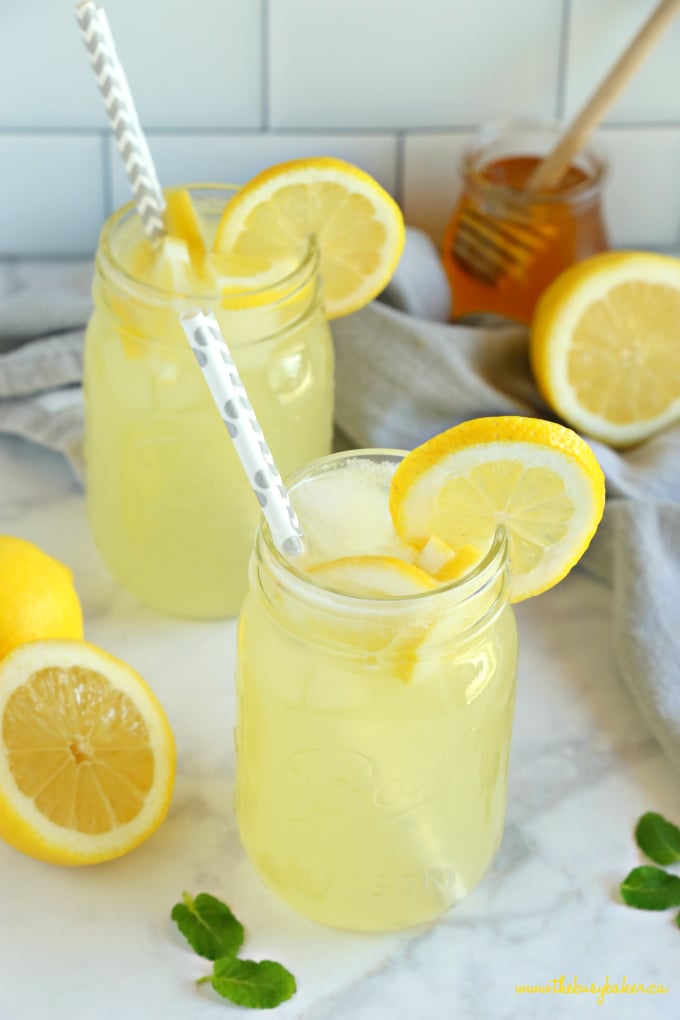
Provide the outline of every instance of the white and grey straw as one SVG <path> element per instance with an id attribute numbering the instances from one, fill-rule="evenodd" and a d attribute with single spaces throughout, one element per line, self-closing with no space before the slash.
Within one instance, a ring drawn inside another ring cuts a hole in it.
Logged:
<path id="1" fill-rule="evenodd" d="M 155 243 L 165 235 L 163 216 L 165 201 L 154 167 L 145 137 L 142 131 L 127 80 L 118 56 L 105 12 L 91 0 L 80 0 L 75 7 L 75 13 L 109 120 L 147 237 Z"/>
<path id="2" fill-rule="evenodd" d="M 288 555 L 296 555 L 303 551 L 303 533 L 288 493 L 284 485 L 225 340 L 213 315 L 199 311 L 191 311 L 180 316 L 181 325 L 192 349 L 267 521 L 277 548 Z"/>

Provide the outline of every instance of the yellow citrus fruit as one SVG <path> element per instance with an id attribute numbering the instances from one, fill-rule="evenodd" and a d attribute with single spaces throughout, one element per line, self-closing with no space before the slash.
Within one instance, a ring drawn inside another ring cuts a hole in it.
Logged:
<path id="1" fill-rule="evenodd" d="M 603 513 L 605 493 L 603 472 L 589 446 L 573 431 L 555 423 L 531 418 L 511 416 L 475 419 L 452 428 L 411 451 L 398 466 L 391 483 L 389 504 L 397 534 L 421 549 L 434 534 L 455 550 L 467 546 L 488 551 L 498 527 L 503 526 L 508 537 L 510 597 L 513 603 L 547 590 L 563 578 L 580 558 L 590 542 Z"/>
<path id="2" fill-rule="evenodd" d="M 182 188 L 173 188 L 165 190 L 166 208 L 164 213 L 165 225 L 168 235 L 185 240 L 193 260 L 198 266 L 205 251 L 205 245 L 199 219 L 188 191 Z"/>
<path id="3" fill-rule="evenodd" d="M 0 659 L 14 648 L 26 642 L 48 638 L 67 638 L 80 639 L 83 635 L 83 619 L 81 605 L 73 583 L 73 576 L 69 568 L 43 551 L 35 544 L 14 536 L 0 535 Z"/>
<path id="4" fill-rule="evenodd" d="M 340 558 L 324 562 L 310 568 L 309 572 L 315 579 L 340 592 L 365 597 L 381 597 L 410 596 L 435 588 L 437 584 L 427 572 L 410 563 L 388 556 L 359 555 Z"/>
<path id="5" fill-rule="evenodd" d="M 130 667 L 87 642 L 51 640 L 26 644 L 14 650 L 0 664 L 0 837 L 19 850 L 35 858 L 66 865 L 91 864 L 121 856 L 146 839 L 159 826 L 167 812 L 173 788 L 175 768 L 175 745 L 165 713 L 150 688 Z"/>
<path id="6" fill-rule="evenodd" d="M 319 247 L 325 309 L 329 318 L 345 315 L 364 306 L 385 287 L 392 275 L 402 252 L 405 235 L 402 212 L 392 198 L 371 176 L 353 165 L 331 157 L 319 157 L 291 161 L 275 165 L 256 176 L 235 194 L 224 210 L 214 244 L 214 251 L 247 256 L 266 257 L 275 262 L 303 256 L 311 236 L 315 236 Z"/>
<path id="7" fill-rule="evenodd" d="M 419 551 L 416 558 L 416 564 L 438 580 L 449 582 L 460 578 L 474 566 L 481 559 L 481 555 L 477 549 L 468 544 L 456 550 L 434 533 Z"/>
<path id="8" fill-rule="evenodd" d="M 462 545 L 455 555 L 450 559 L 437 570 L 434 576 L 440 581 L 449 582 L 462 578 L 478 564 L 482 558 L 480 553 L 474 546 L 468 545 Z"/>
<path id="9" fill-rule="evenodd" d="M 680 418 L 680 259 L 646 252 L 613 252 L 593 256 L 561 274 L 545 292 L 538 305 L 531 330 L 530 351 L 533 372 L 544 397 L 565 421 L 580 431 L 615 446 L 626 446 L 640 441 Z"/>

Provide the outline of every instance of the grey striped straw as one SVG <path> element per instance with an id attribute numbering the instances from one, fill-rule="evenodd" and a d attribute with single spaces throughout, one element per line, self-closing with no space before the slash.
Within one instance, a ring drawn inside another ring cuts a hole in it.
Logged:
<path id="1" fill-rule="evenodd" d="M 106 15 L 92 0 L 80 0 L 75 7 L 75 13 L 111 126 L 145 231 L 152 242 L 158 242 L 165 234 L 163 215 L 165 201 L 137 115 L 125 74 L 118 58 Z"/>
<path id="2" fill-rule="evenodd" d="M 277 548 L 289 556 L 303 552 L 302 530 L 286 489 L 226 343 L 214 315 L 195 311 L 180 315 L 180 322 L 209 388 L 269 526 Z"/>

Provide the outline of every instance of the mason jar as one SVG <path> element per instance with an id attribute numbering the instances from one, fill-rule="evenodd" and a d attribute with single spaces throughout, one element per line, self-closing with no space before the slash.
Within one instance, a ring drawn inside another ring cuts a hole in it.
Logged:
<path id="1" fill-rule="evenodd" d="M 146 283 L 143 258 L 144 234 L 139 216 L 131 203 L 114 213 L 103 227 L 96 257 L 93 291 L 94 310 L 86 333 L 84 374 L 86 482 L 89 520 L 99 551 L 114 577 L 148 606 L 175 615 L 202 618 L 225 617 L 237 613 L 247 586 L 247 566 L 260 510 L 178 320 L 181 313 L 197 307 L 215 314 L 280 470 L 284 476 L 331 449 L 333 405 L 333 360 L 331 335 L 323 310 L 317 245 L 313 237 L 298 264 L 262 289 L 244 284 L 221 294 L 187 293 Z M 187 187 L 208 240 L 235 188 L 218 185 L 194 185 Z"/>
<path id="2" fill-rule="evenodd" d="M 277 895 L 299 913 L 322 924 L 353 930 L 394 930 L 430 921 L 449 909 L 477 884 L 490 865 L 502 837 L 516 676 L 517 632 L 507 588 L 507 539 L 500 529 L 488 553 L 467 576 L 413 596 L 361 597 L 330 588 L 277 551 L 265 522 L 260 526 L 250 567 L 250 587 L 240 615 L 237 676 L 236 777 L 235 805 L 241 840 L 258 874 Z M 375 450 L 336 454 L 307 467 L 291 486 L 314 484 L 330 471 L 352 471 L 359 462 L 388 463 L 387 479 L 404 454 Z"/>
<path id="3" fill-rule="evenodd" d="M 561 178 L 550 187 L 534 190 L 527 186 L 532 172 L 556 145 L 564 128 L 551 121 L 521 119 L 493 121 L 482 126 L 465 150 L 459 163 L 457 202 L 443 239 L 442 257 L 452 290 L 452 315 L 454 319 L 475 313 L 490 313 L 529 325 L 542 292 L 562 271 L 578 261 L 609 248 L 602 208 L 602 191 L 606 176 L 606 161 L 595 143 L 589 143 L 575 156 Z"/>

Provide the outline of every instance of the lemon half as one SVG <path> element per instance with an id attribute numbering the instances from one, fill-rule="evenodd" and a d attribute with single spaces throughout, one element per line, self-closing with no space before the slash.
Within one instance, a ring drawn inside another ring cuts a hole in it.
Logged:
<path id="1" fill-rule="evenodd" d="M 166 715 L 150 688 L 133 669 L 88 642 L 50 640 L 26 644 L 10 653 L 0 664 L 0 836 L 17 849 L 35 858 L 66 865 L 91 864 L 123 855 L 151 835 L 164 819 L 170 802 L 175 774 L 175 743 Z"/>
<path id="2" fill-rule="evenodd" d="M 537 307 L 531 332 L 530 349 L 531 362 L 536 381 L 546 400 L 566 422 L 582 432 L 618 447 L 639 442 L 680 418 L 680 259 L 647 252 L 614 252 L 593 256 L 561 274 L 545 292 Z"/>

